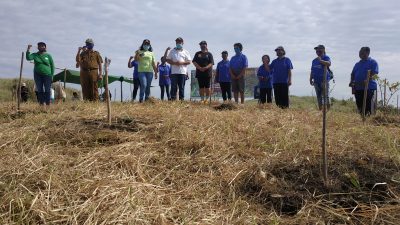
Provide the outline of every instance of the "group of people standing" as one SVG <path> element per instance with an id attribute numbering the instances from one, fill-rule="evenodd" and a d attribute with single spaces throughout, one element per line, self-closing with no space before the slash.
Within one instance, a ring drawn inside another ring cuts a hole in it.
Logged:
<path id="1" fill-rule="evenodd" d="M 152 80 L 159 78 L 159 84 L 161 92 L 161 100 L 166 95 L 168 100 L 184 100 L 184 92 L 185 82 L 188 78 L 188 67 L 192 62 L 196 69 L 196 78 L 198 82 L 201 101 L 206 103 L 210 96 L 211 92 L 210 88 L 214 63 L 214 56 L 209 52 L 207 42 L 202 40 L 199 44 L 201 50 L 196 52 L 192 60 L 190 53 L 184 47 L 184 38 L 178 37 L 175 41 L 175 47 L 166 49 L 164 54 L 161 58 L 161 63 L 157 63 L 150 40 L 145 39 L 134 55 L 129 58 L 128 67 L 134 68 L 133 77 L 134 88 L 132 96 L 135 100 L 139 89 L 139 103 L 149 99 Z M 275 102 L 281 108 L 289 108 L 289 88 L 292 84 L 292 75 L 293 65 L 290 58 L 286 57 L 286 51 L 282 46 L 278 46 L 275 50 L 277 57 L 271 62 L 270 55 L 262 55 L 262 63 L 257 70 L 258 84 L 260 91 L 260 104 L 272 103 L 272 93 L 274 94 Z M 215 81 L 219 83 L 224 101 L 231 101 L 233 92 L 235 103 L 244 103 L 245 81 L 245 72 L 248 67 L 248 59 L 243 53 L 243 46 L 240 42 L 233 45 L 235 55 L 228 59 L 228 52 L 224 50 L 221 54 L 222 60 L 217 63 Z M 374 78 L 379 72 L 378 63 L 370 57 L 370 47 L 362 47 L 359 52 L 360 61 L 356 63 L 351 73 L 350 86 L 356 99 L 357 108 L 361 113 L 365 89 L 367 89 L 366 111 L 369 115 L 373 110 L 374 94 L 377 88 L 377 84 Z M 86 39 L 84 47 L 79 47 L 76 57 L 76 67 L 80 69 L 80 80 L 82 88 L 83 99 L 96 102 L 99 98 L 97 82 L 102 79 L 102 65 L 103 61 L 100 53 L 94 50 L 94 43 L 92 39 Z M 33 60 L 35 64 L 34 77 L 40 104 L 50 104 L 50 91 L 54 69 L 54 63 L 51 55 L 46 52 L 46 46 L 45 42 L 38 42 L 38 52 L 30 53 L 31 44 L 27 47 L 26 60 Z M 319 110 L 325 103 L 329 108 L 329 91 L 324 95 L 323 90 L 329 90 L 329 81 L 334 76 L 330 69 L 331 61 L 325 50 L 325 46 L 319 45 L 314 48 L 317 57 L 312 60 L 309 81 L 314 87 L 317 95 Z M 324 88 L 324 75 L 326 75 L 326 87 Z"/>

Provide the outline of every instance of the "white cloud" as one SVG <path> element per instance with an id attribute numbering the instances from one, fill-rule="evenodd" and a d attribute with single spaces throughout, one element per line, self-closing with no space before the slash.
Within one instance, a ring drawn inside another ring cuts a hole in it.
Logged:
<path id="1" fill-rule="evenodd" d="M 255 67 L 260 64 L 260 57 L 264 54 L 275 55 L 273 49 L 279 45 L 283 45 L 294 64 L 294 84 L 291 88 L 291 93 L 297 95 L 309 95 L 311 88 L 308 84 L 308 77 L 311 60 L 315 57 L 313 47 L 318 44 L 324 44 L 333 62 L 332 68 L 335 73 L 337 82 L 334 95 L 339 98 L 351 96 L 347 86 L 351 70 L 358 57 L 358 51 L 361 46 L 371 46 L 372 56 L 379 62 L 382 74 L 390 80 L 399 80 L 396 65 L 400 50 L 398 42 L 400 15 L 397 0 L 348 1 L 344 0 L 326 1 L 299 0 L 293 1 L 269 0 L 233 1 L 222 0 L 218 1 L 211 0 L 165 1 L 160 0 L 146 1 L 135 0 L 127 1 L 104 1 L 84 0 L 54 1 L 48 0 L 40 1 L 20 0 L 18 1 L 1 1 L 0 6 L 0 24 L 2 31 L 0 39 L 4 46 L 0 53 L 1 77 L 16 77 L 19 70 L 19 56 L 29 43 L 34 44 L 39 41 L 45 41 L 58 66 L 72 68 L 77 47 L 83 45 L 84 40 L 89 37 L 94 38 L 96 48 L 104 55 L 113 59 L 110 70 L 115 74 L 127 75 L 132 73 L 126 66 L 129 57 L 145 38 L 150 38 L 158 59 L 163 54 L 166 47 L 173 45 L 176 37 L 181 36 L 185 39 L 185 46 L 193 55 L 198 49 L 199 40 L 207 40 L 211 51 L 218 60 L 223 49 L 232 53 L 233 43 L 240 42 L 244 45 L 244 53 L 248 56 L 250 65 Z M 23 76 L 31 77 L 32 65 L 26 64 Z"/>

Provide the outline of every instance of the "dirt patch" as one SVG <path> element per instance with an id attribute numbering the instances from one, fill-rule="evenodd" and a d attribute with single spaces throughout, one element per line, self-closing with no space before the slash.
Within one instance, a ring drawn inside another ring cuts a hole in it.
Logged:
<path id="1" fill-rule="evenodd" d="M 385 126 L 390 126 L 388 125 L 400 127 L 400 115 L 380 115 L 372 118 L 372 120 L 376 125 Z"/>
<path id="2" fill-rule="evenodd" d="M 326 187 L 322 181 L 319 163 L 306 162 L 295 165 L 286 164 L 281 162 L 274 165 L 262 166 L 255 166 L 238 178 L 236 186 L 239 194 L 245 196 L 251 200 L 268 208 L 272 208 L 281 215 L 295 215 L 302 209 L 306 202 L 323 202 L 330 207 L 335 208 L 339 208 L 349 213 L 353 211 L 362 210 L 361 205 L 381 207 L 385 205 L 399 205 L 400 186 L 395 179 L 399 174 L 399 169 L 397 165 L 389 159 L 384 160 L 372 157 L 359 159 L 348 159 L 344 160 L 341 158 L 333 159 L 330 168 L 337 168 L 334 170 L 329 171 L 330 184 Z"/>
<path id="3" fill-rule="evenodd" d="M 106 129 L 124 131 L 133 132 L 137 132 L 144 127 L 149 124 L 148 122 L 137 119 L 129 118 L 127 117 L 121 118 L 118 117 L 113 119 L 111 125 L 109 125 L 106 121 L 102 120 L 92 120 L 84 119 L 81 121 L 83 125 L 93 128 L 100 129 Z"/>
<path id="4" fill-rule="evenodd" d="M 45 140 L 51 143 L 55 143 L 66 146 L 83 147 L 110 146 L 123 143 L 129 140 L 118 132 L 137 132 L 148 125 L 148 123 L 134 119 L 125 117 L 127 118 L 114 118 L 112 124 L 110 125 L 104 120 L 83 119 L 73 120 L 58 120 L 51 124 L 51 127 L 46 127 L 41 130 L 45 135 Z"/>
<path id="5" fill-rule="evenodd" d="M 237 109 L 237 106 L 233 105 L 235 104 L 229 103 L 224 103 L 217 106 L 214 106 L 213 108 L 218 111 L 230 110 L 234 110 Z"/>

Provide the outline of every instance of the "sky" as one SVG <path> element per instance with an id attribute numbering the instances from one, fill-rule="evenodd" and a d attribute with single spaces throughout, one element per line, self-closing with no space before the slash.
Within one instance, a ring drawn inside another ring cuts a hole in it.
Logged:
<path id="1" fill-rule="evenodd" d="M 21 52 L 26 51 L 27 44 L 32 44 L 35 51 L 37 42 L 44 41 L 47 45 L 47 50 L 53 57 L 56 67 L 75 69 L 75 56 L 79 46 L 83 46 L 86 39 L 90 37 L 95 41 L 95 49 L 112 60 L 109 70 L 111 74 L 131 76 L 132 72 L 127 66 L 128 59 L 145 39 L 150 39 L 157 59 L 161 57 L 167 47 L 174 47 L 176 37 L 184 37 L 184 46 L 192 55 L 199 50 L 199 42 L 205 39 L 208 43 L 208 49 L 214 55 L 215 63 L 220 62 L 220 53 L 226 49 L 233 56 L 233 44 L 239 42 L 243 44 L 243 52 L 248 58 L 250 67 L 257 67 L 261 65 L 261 55 L 269 54 L 273 60 L 276 56 L 274 49 L 278 46 L 284 46 L 287 55 L 293 62 L 293 84 L 290 88 L 290 94 L 302 96 L 313 94 L 313 89 L 308 82 L 311 62 L 316 56 L 313 48 L 319 44 L 323 44 L 332 61 L 331 69 L 334 73 L 336 82 L 333 86 L 332 96 L 341 99 L 351 97 L 351 91 L 348 86 L 350 73 L 355 63 L 359 61 L 358 52 L 362 46 L 369 46 L 371 50 L 371 57 L 377 60 L 380 68 L 380 76 L 391 81 L 400 81 L 399 72 L 396 68 L 400 58 L 400 9 L 398 0 L 334 0 L 315 1 L 311 0 L 251 0 L 243 1 L 221 0 L 187 0 L 183 1 L 171 0 L 126 0 L 122 1 L 68 0 L 61 1 L 47 0 L 36 1 L 28 0 L 2 0 L 0 4 L 0 23 L 1 31 L 0 40 L 3 45 L 0 55 L 0 78 L 15 78 L 19 76 Z M 23 77 L 29 79 L 33 78 L 33 65 L 24 61 Z M 152 95 L 159 96 L 158 81 L 153 81 Z M 129 98 L 130 84 L 123 84 L 124 98 Z M 120 96 L 118 81 L 110 86 L 111 90 L 117 90 L 117 96 Z"/>

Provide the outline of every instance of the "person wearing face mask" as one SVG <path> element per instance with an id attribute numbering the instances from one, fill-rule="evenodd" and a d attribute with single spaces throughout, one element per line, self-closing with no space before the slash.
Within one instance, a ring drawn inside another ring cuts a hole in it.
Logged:
<path id="1" fill-rule="evenodd" d="M 139 102 L 143 103 L 143 100 L 147 101 L 149 99 L 152 80 L 154 74 L 154 78 L 157 79 L 157 74 L 158 72 L 152 47 L 151 48 L 150 40 L 146 39 L 145 39 L 140 47 L 138 51 L 136 51 L 135 57 L 135 61 L 139 62 L 138 63 L 138 71 L 140 83 L 140 87 Z"/>
<path id="2" fill-rule="evenodd" d="M 85 42 L 86 45 L 83 47 L 79 47 L 76 57 L 76 66 L 80 68 L 80 81 L 82 90 L 83 100 L 88 101 L 98 101 L 99 99 L 98 86 L 97 82 L 102 79 L 102 65 L 103 61 L 101 56 L 98 51 L 93 50 L 94 44 L 93 40 L 89 38 Z"/>
<path id="3" fill-rule="evenodd" d="M 326 55 L 325 48 L 323 45 L 318 45 L 318 46 L 314 48 L 316 52 L 317 56 L 312 62 L 310 77 L 310 83 L 315 89 L 318 102 L 318 106 L 319 110 L 322 110 L 322 106 L 326 103 L 328 109 L 330 108 L 329 99 L 329 87 L 330 73 L 328 69 L 327 71 L 326 78 L 327 82 L 326 87 L 326 97 L 327 98 L 323 99 L 323 92 L 324 68 L 325 66 L 329 67 L 331 64 L 330 56 Z"/>
<path id="4" fill-rule="evenodd" d="M 277 58 L 273 60 L 270 66 L 272 73 L 273 83 L 273 87 L 275 98 L 275 102 L 278 107 L 283 108 L 289 108 L 289 87 L 292 83 L 292 72 L 293 66 L 291 60 L 285 56 L 286 52 L 282 46 L 280 46 L 275 49 L 276 55 L 277 53 Z"/>
<path id="5" fill-rule="evenodd" d="M 235 43 L 234 46 L 235 55 L 231 58 L 229 65 L 232 82 L 231 81 L 232 86 L 232 90 L 234 94 L 235 102 L 238 103 L 238 98 L 240 93 L 241 103 L 242 104 L 244 104 L 244 100 L 245 78 L 245 71 L 248 66 L 248 61 L 246 56 L 242 53 L 243 47 L 241 43 Z"/>
<path id="6" fill-rule="evenodd" d="M 262 60 L 263 64 L 258 68 L 257 75 L 259 82 L 258 87 L 259 85 L 260 91 L 260 99 L 259 103 L 262 104 L 268 103 L 272 103 L 272 75 L 269 63 L 270 63 L 270 58 L 268 55 L 264 55 L 263 57 L 262 55 Z"/>
<path id="7" fill-rule="evenodd" d="M 196 52 L 192 62 L 196 68 L 196 73 L 195 77 L 196 77 L 198 81 L 201 100 L 202 103 L 207 103 L 207 101 L 210 97 L 210 83 L 212 75 L 212 68 L 214 64 L 213 56 L 208 50 L 206 41 L 202 41 L 199 43 L 201 50 L 201 51 Z"/>
<path id="8" fill-rule="evenodd" d="M 376 113 L 374 108 L 375 104 L 375 98 L 374 96 L 377 89 L 377 83 L 374 78 L 379 72 L 379 67 L 377 61 L 373 59 L 369 56 L 370 54 L 370 47 L 362 47 L 359 52 L 360 61 L 355 64 L 351 73 L 351 80 L 349 86 L 354 87 L 355 91 L 356 104 L 358 109 L 359 113 L 363 113 L 362 110 L 363 108 L 364 90 L 367 89 L 366 109 L 365 112 L 366 115 L 370 115 Z M 369 74 L 369 82 L 367 83 L 368 72 Z"/>
<path id="9" fill-rule="evenodd" d="M 171 66 L 171 77 L 170 75 L 171 83 L 171 100 L 176 100 L 178 87 L 179 87 L 179 100 L 184 100 L 184 90 L 186 75 L 188 71 L 188 65 L 190 65 L 192 59 L 189 52 L 183 48 L 184 41 L 180 36 L 175 40 L 176 44 L 176 47 L 172 49 L 169 47 L 165 50 L 164 56 L 166 60 Z"/>
<path id="10" fill-rule="evenodd" d="M 36 89 L 37 87 L 39 104 L 42 105 L 50 105 L 50 92 L 52 81 L 52 77 L 54 73 L 55 66 L 51 55 L 47 53 L 46 49 L 46 45 L 44 42 L 40 42 L 37 44 L 38 48 L 38 52 L 34 53 L 30 52 L 32 45 L 28 45 L 26 53 L 26 60 L 30 61 L 34 60 L 34 78 Z"/>

